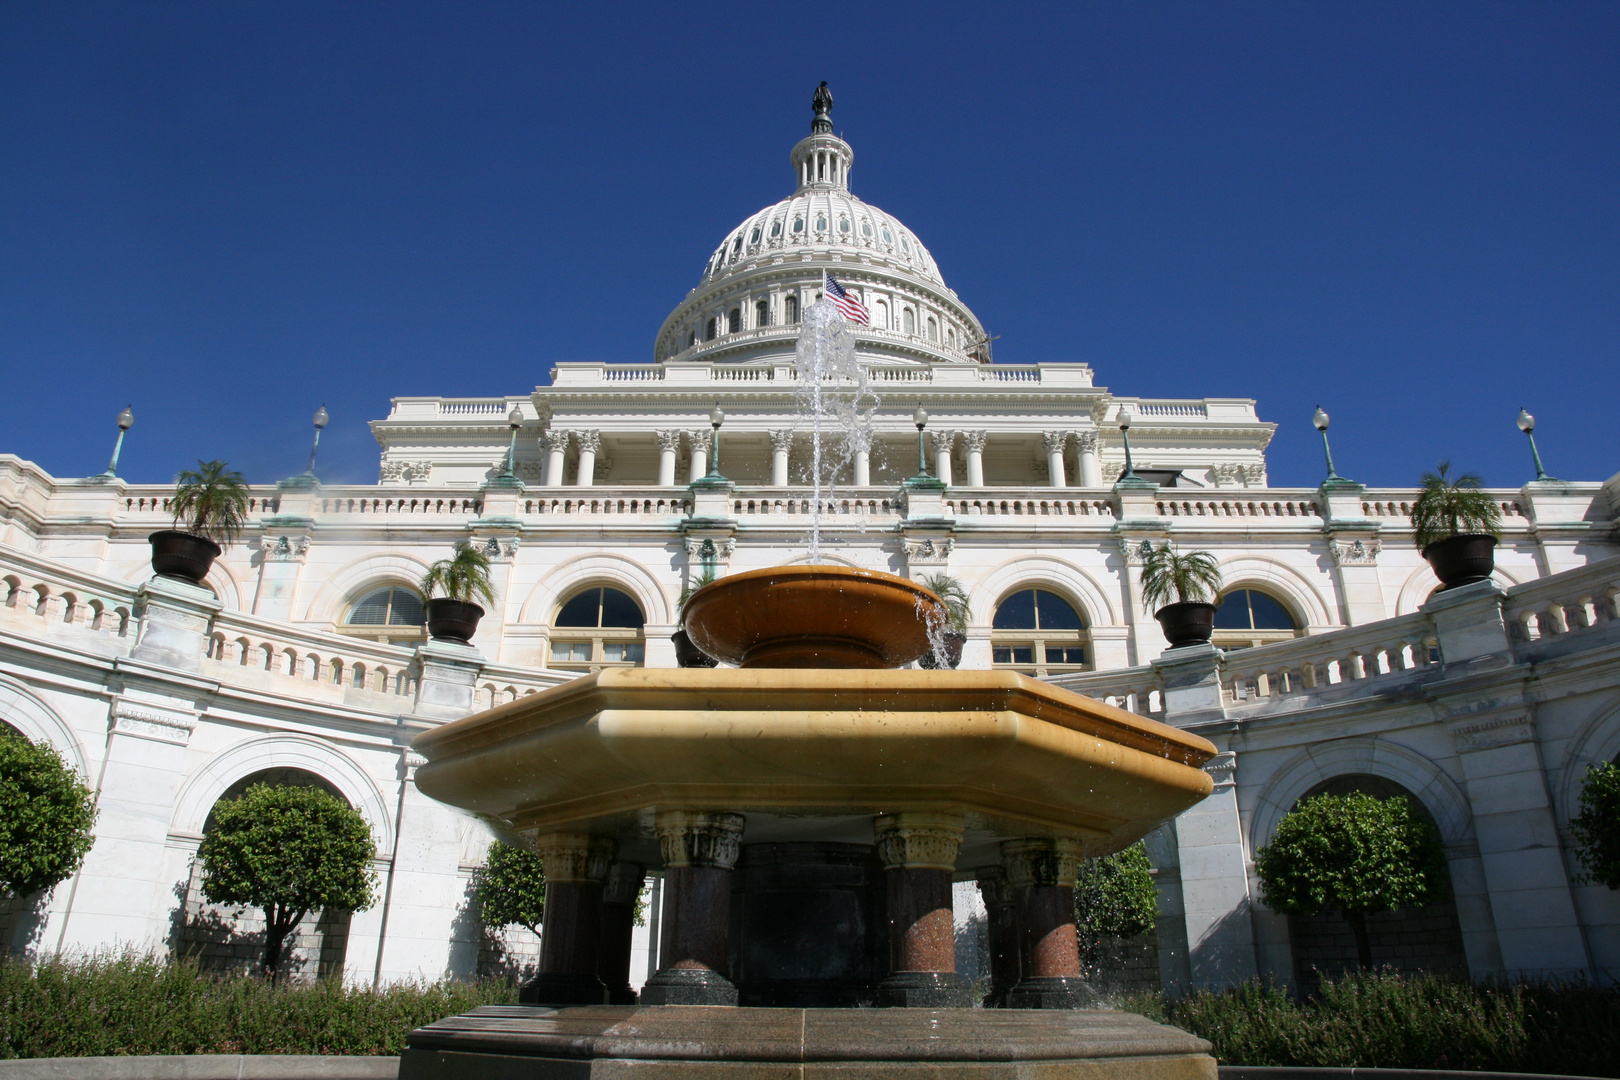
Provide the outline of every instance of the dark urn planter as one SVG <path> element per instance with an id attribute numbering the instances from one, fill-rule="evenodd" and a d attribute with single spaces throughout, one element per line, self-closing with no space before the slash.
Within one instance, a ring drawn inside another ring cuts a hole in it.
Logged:
<path id="1" fill-rule="evenodd" d="M 151 564 L 156 575 L 185 581 L 201 586 L 213 562 L 222 554 L 222 548 L 206 538 L 177 530 L 163 530 L 149 535 L 152 551 Z"/>
<path id="2" fill-rule="evenodd" d="M 672 633 L 671 640 L 674 646 L 678 665 L 683 668 L 712 668 L 718 666 L 718 661 L 704 653 L 693 644 L 683 628 Z"/>
<path id="3" fill-rule="evenodd" d="M 1200 602 L 1179 602 L 1160 608 L 1155 615 L 1171 647 L 1176 648 L 1209 642 L 1212 636 L 1217 608 L 1215 604 Z"/>
<path id="4" fill-rule="evenodd" d="M 1445 590 L 1489 579 L 1494 569 L 1494 550 L 1498 539 L 1488 534 L 1460 534 L 1426 546 L 1422 553 Z"/>
<path id="5" fill-rule="evenodd" d="M 468 645 L 485 610 L 479 605 L 443 597 L 428 600 L 426 617 L 428 633 L 432 639 Z"/>
<path id="6" fill-rule="evenodd" d="M 943 632 L 940 652 L 943 653 L 943 663 L 936 657 L 936 653 L 932 650 L 919 659 L 919 667 L 932 670 L 944 668 L 956 669 L 960 663 L 966 639 L 965 633 L 953 630 Z"/>

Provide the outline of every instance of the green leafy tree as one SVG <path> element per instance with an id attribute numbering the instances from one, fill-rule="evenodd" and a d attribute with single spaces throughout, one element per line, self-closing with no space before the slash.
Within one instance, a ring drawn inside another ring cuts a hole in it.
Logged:
<path id="1" fill-rule="evenodd" d="M 489 558 L 482 548 L 467 541 L 461 541 L 456 544 L 452 558 L 438 561 L 431 565 L 419 583 L 424 594 L 431 598 L 437 592 L 450 599 L 472 604 L 478 603 L 493 604 L 494 596 L 491 580 L 491 566 Z"/>
<path id="2" fill-rule="evenodd" d="M 543 924 L 545 880 L 540 856 L 533 852 L 498 840 L 490 843 L 485 865 L 477 876 L 476 891 L 485 924 L 494 927 L 520 925 L 538 935 Z"/>
<path id="3" fill-rule="evenodd" d="M 1590 767 L 1585 776 L 1579 800 L 1580 812 L 1569 822 L 1576 841 L 1576 852 L 1588 881 L 1604 884 L 1611 890 L 1620 890 L 1620 767 L 1613 763 L 1603 763 Z"/>
<path id="4" fill-rule="evenodd" d="M 1414 545 L 1421 550 L 1435 543 L 1463 534 L 1486 534 L 1499 537 L 1501 524 L 1500 510 L 1493 496 L 1483 488 L 1483 481 L 1477 474 L 1463 473 L 1453 479 L 1450 475 L 1450 461 L 1440 461 L 1436 471 L 1424 473 L 1420 480 L 1420 492 L 1409 513 L 1414 532 Z"/>
<path id="5" fill-rule="evenodd" d="M 1198 551 L 1178 554 L 1167 542 L 1150 548 L 1144 553 L 1141 578 L 1144 601 L 1150 606 L 1180 602 L 1211 602 L 1220 590 L 1221 576 L 1214 556 L 1208 552 Z"/>
<path id="6" fill-rule="evenodd" d="M 217 459 L 209 462 L 198 461 L 198 469 L 181 471 L 176 478 L 176 492 L 171 501 L 171 511 L 175 528 L 211 540 L 224 548 L 234 542 L 247 522 L 250 490 L 241 473 L 230 470 L 226 462 Z"/>
<path id="7" fill-rule="evenodd" d="M 77 774 L 52 747 L 32 743 L 8 727 L 0 723 L 0 889 L 22 897 L 53 887 L 75 873 L 93 842 L 92 827 L 98 814 L 93 794 Z"/>
<path id="8" fill-rule="evenodd" d="M 263 968 L 274 979 L 278 977 L 285 940 L 310 911 L 325 907 L 361 911 L 376 901 L 375 881 L 370 867 L 377 850 L 368 824 L 344 800 L 316 787 L 254 785 L 237 799 L 219 802 L 214 808 L 213 821 L 198 850 L 203 867 L 202 893 L 212 903 L 258 907 L 264 911 L 266 928 Z"/>
<path id="9" fill-rule="evenodd" d="M 1075 883 L 1075 919 L 1082 946 L 1091 961 L 1100 941 L 1104 936 L 1134 937 L 1145 933 L 1154 927 L 1158 912 L 1157 892 L 1144 842 L 1139 842 L 1114 854 L 1085 860 Z"/>
<path id="10" fill-rule="evenodd" d="M 1381 799 L 1360 792 L 1344 795 L 1324 794 L 1302 800 L 1280 820 L 1271 843 L 1256 852 L 1256 869 L 1263 885 L 1263 903 L 1280 914 L 1311 915 L 1338 910 L 1349 924 L 1355 936 L 1359 966 L 1364 970 L 1373 966 L 1365 916 L 1406 906 L 1422 907 L 1442 897 L 1445 889 L 1444 857 L 1439 839 L 1430 825 L 1415 814 L 1404 795 Z"/>

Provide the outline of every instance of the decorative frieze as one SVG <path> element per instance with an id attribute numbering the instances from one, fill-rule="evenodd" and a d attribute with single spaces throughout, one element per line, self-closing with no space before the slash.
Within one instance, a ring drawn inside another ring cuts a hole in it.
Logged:
<path id="1" fill-rule="evenodd" d="M 1459 753 L 1469 753 L 1513 744 L 1533 741 L 1536 736 L 1533 718 L 1529 713 L 1518 713 L 1511 715 L 1455 724 L 1450 729 Z"/>
<path id="2" fill-rule="evenodd" d="M 384 460 L 380 467 L 380 483 L 391 483 L 422 484 L 428 481 L 432 472 L 432 462 L 428 460 Z"/>
<path id="3" fill-rule="evenodd" d="M 664 810 L 658 813 L 655 824 L 666 869 L 689 867 L 732 869 L 738 857 L 745 820 L 741 814 L 712 811 Z"/>
<path id="4" fill-rule="evenodd" d="M 874 824 L 877 851 L 885 869 L 939 869 L 954 871 L 964 830 L 961 813 L 924 811 L 909 811 L 876 817 Z"/>
<path id="5" fill-rule="evenodd" d="M 165 710 L 142 703 L 135 703 L 122 699 L 114 700 L 111 713 L 112 732 L 185 746 L 197 724 L 196 714 Z"/>

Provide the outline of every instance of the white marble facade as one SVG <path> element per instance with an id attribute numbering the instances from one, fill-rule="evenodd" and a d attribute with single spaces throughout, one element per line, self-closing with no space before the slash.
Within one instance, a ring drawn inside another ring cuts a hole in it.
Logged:
<path id="1" fill-rule="evenodd" d="M 58 479 L 16 455 L 0 455 L 0 721 L 59 748 L 100 793 L 97 842 L 78 876 L 0 916 L 14 950 L 176 944 L 195 850 L 210 808 L 234 783 L 269 770 L 299 769 L 336 789 L 372 824 L 384 901 L 350 920 L 340 966 L 356 982 L 472 974 L 484 948 L 467 884 L 491 837 L 485 826 L 416 792 L 409 738 L 425 728 L 617 662 L 672 667 L 677 597 L 708 552 L 722 574 L 805 559 L 810 497 L 792 357 L 796 324 L 829 270 L 875 312 L 857 344 L 880 400 L 874 441 L 825 497 L 824 554 L 829 560 L 914 576 L 945 569 L 967 584 L 975 612 L 964 667 L 1016 666 L 1206 734 L 1222 746 L 1216 794 L 1153 838 L 1161 885 L 1161 975 L 1168 984 L 1217 983 L 1266 971 L 1292 977 L 1298 934 L 1256 904 L 1251 858 L 1292 800 L 1335 777 L 1375 776 L 1417 795 L 1448 841 L 1459 946 L 1471 971 L 1620 971 L 1620 904 L 1611 892 L 1577 883 L 1565 836 L 1581 769 L 1620 753 L 1620 624 L 1615 607 L 1620 581 L 1620 483 L 1535 483 L 1494 492 L 1506 519 L 1495 584 L 1464 599 L 1429 600 L 1437 582 L 1409 540 L 1411 490 L 1270 488 L 1265 453 L 1272 431 L 1248 399 L 1146 400 L 1112 393 L 1080 362 L 992 363 L 984 331 L 913 233 L 849 192 L 853 150 L 821 132 L 793 149 L 795 193 L 731 231 L 657 334 L 651 363 L 557 363 L 547 385 L 499 399 L 400 398 L 372 427 L 382 452 L 375 486 L 256 486 L 249 529 L 197 591 L 151 579 L 147 534 L 167 525 L 167 489 L 102 478 Z M 1170 660 L 1136 577 L 1142 544 L 1166 541 L 1215 553 L 1228 586 L 1273 600 L 1290 625 L 1259 630 L 1245 651 Z M 386 588 L 410 590 L 426 566 L 466 538 L 493 554 L 497 597 L 470 649 L 424 644 L 419 626 L 352 626 L 357 602 Z M 1000 605 L 1033 588 L 1057 595 L 1082 621 L 1060 663 L 1024 659 L 1042 635 L 991 626 Z M 645 625 L 606 632 L 556 625 L 560 608 L 583 591 L 607 587 L 631 598 Z M 920 452 L 910 414 L 920 402 L 931 414 L 923 454 L 949 488 L 939 497 L 902 490 Z M 731 491 L 689 488 L 709 467 L 709 410 L 724 408 L 719 464 Z M 1120 417 L 1129 416 L 1134 467 L 1157 488 L 1114 487 L 1124 462 Z M 514 478 L 504 479 L 512 409 L 519 410 Z"/>

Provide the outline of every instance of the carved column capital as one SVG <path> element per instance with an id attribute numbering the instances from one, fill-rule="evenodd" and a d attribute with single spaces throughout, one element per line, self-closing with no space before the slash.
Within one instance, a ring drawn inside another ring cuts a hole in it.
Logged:
<path id="1" fill-rule="evenodd" d="M 1068 431 L 1048 431 L 1042 433 L 1043 445 L 1047 453 L 1061 453 L 1065 450 L 1069 436 Z"/>
<path id="2" fill-rule="evenodd" d="M 1033 886 L 1072 886 L 1077 876 L 1084 853 L 1083 845 L 1078 841 L 1065 839 L 1028 838 L 1006 841 L 1001 844 L 1002 863 L 1010 886 L 1014 888 Z"/>
<path id="3" fill-rule="evenodd" d="M 943 453 L 948 453 L 952 450 L 959 433 L 953 430 L 932 430 L 927 433 L 929 439 L 931 451 L 936 454 Z"/>
<path id="4" fill-rule="evenodd" d="M 1094 430 L 1074 432 L 1073 437 L 1079 453 L 1096 453 L 1099 446 L 1098 433 Z"/>
<path id="5" fill-rule="evenodd" d="M 971 453 L 980 453 L 984 448 L 988 433 L 984 431 L 964 431 L 960 433 L 966 450 Z"/>
<path id="6" fill-rule="evenodd" d="M 660 452 L 679 452 L 682 432 L 677 430 L 660 430 L 655 433 Z"/>
<path id="7" fill-rule="evenodd" d="M 987 908 L 1010 908 L 1015 902 L 1005 869 L 999 866 L 985 866 L 976 869 L 975 876 L 984 902 Z"/>
<path id="8" fill-rule="evenodd" d="M 655 825 L 666 869 L 693 867 L 729 870 L 734 867 L 740 848 L 740 840 L 745 822 L 742 814 L 714 811 L 665 810 L 658 812 Z"/>
<path id="9" fill-rule="evenodd" d="M 580 451 L 595 453 L 601 450 L 601 434 L 599 430 L 589 429 L 574 432 L 575 439 Z"/>
<path id="10" fill-rule="evenodd" d="M 1329 550 L 1335 562 L 1340 565 L 1365 566 L 1373 566 L 1377 564 L 1377 557 L 1381 550 L 1381 541 L 1376 538 L 1362 538 L 1346 539 L 1336 538 L 1329 541 Z"/>
<path id="11" fill-rule="evenodd" d="M 608 837 L 598 837 L 582 833 L 547 833 L 536 837 L 536 849 L 542 860 L 543 870 L 548 883 L 601 883 L 606 876 L 617 848 L 616 841 Z"/>
<path id="12" fill-rule="evenodd" d="M 549 452 L 566 452 L 569 448 L 571 433 L 565 430 L 552 430 L 543 434 L 539 439 L 542 444 Z"/>
<path id="13" fill-rule="evenodd" d="M 885 869 L 935 869 L 954 870 L 963 833 L 963 816 L 959 812 L 907 811 L 877 816 L 874 822 L 877 850 Z"/>
<path id="14" fill-rule="evenodd" d="M 791 452 L 795 434 L 793 430 L 774 430 L 769 433 L 771 445 L 773 452 Z"/>
<path id="15" fill-rule="evenodd" d="M 645 868 L 642 864 L 614 861 L 604 878 L 603 903 L 618 903 L 633 905 L 641 891 L 645 876 Z"/>

